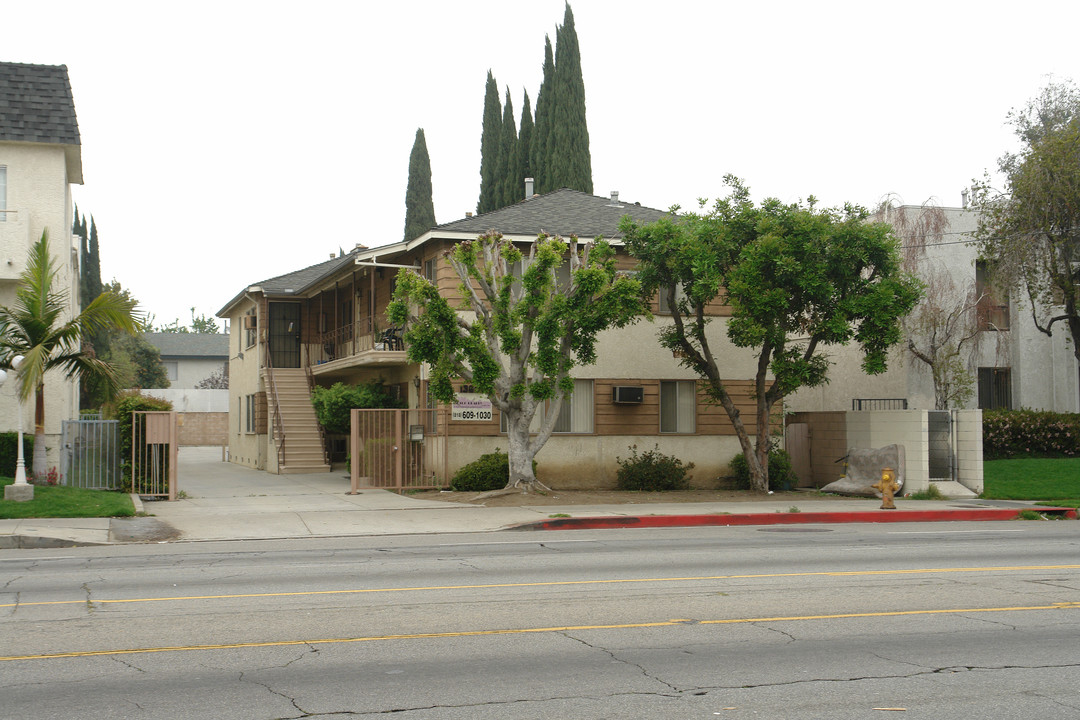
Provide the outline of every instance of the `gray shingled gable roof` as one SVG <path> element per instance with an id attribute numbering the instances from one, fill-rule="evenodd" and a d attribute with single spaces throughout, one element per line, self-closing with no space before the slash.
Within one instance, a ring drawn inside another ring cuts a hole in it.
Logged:
<path id="1" fill-rule="evenodd" d="M 542 231 L 550 235 L 576 235 L 583 240 L 601 236 L 607 239 L 621 238 L 618 225 L 623 216 L 628 215 L 640 222 L 652 222 L 664 216 L 667 212 L 623 201 L 616 203 L 611 199 L 565 188 L 527 199 L 513 205 L 483 214 L 440 225 L 433 229 L 432 234 L 437 237 L 442 232 L 460 232 L 478 234 L 494 229 L 505 235 L 536 235 Z"/>
<path id="2" fill-rule="evenodd" d="M 262 288 L 265 295 L 278 295 L 294 293 L 299 294 L 322 278 L 333 274 L 342 267 L 351 266 L 355 263 L 355 251 L 299 270 L 262 281 L 254 284 Z"/>
<path id="3" fill-rule="evenodd" d="M 142 337 L 153 346 L 158 349 L 162 358 L 196 358 L 223 359 L 227 358 L 229 349 L 229 334 L 179 333 L 144 333 Z"/>
<path id="4" fill-rule="evenodd" d="M 15 142 L 31 142 L 67 145 L 81 145 L 74 103 L 66 66 L 55 66 L 0 62 L 0 140 Z"/>

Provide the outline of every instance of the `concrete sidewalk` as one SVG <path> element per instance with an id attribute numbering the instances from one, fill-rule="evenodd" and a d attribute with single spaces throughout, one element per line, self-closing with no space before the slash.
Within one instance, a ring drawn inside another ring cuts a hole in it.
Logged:
<path id="1" fill-rule="evenodd" d="M 121 518 L 0 520 L 0 548 L 60 547 L 138 542 L 198 541 L 474 532 L 514 529 L 572 529 L 579 528 L 863 522 L 946 521 L 1012 519 L 1021 510 L 1033 507 L 1032 503 L 974 500 L 916 501 L 899 499 L 897 511 L 881 511 L 878 499 L 807 497 L 793 514 L 791 499 L 728 502 L 496 507 L 416 499 L 383 490 L 366 489 L 348 496 L 349 482 L 344 472 L 279 476 L 222 462 L 220 448 L 181 448 L 178 485 L 183 497 L 176 501 L 145 501 L 142 508 L 149 517 Z"/>

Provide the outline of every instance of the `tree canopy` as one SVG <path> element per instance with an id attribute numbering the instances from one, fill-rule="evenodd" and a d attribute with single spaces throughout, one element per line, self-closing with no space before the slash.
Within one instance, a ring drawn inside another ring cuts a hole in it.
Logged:
<path id="1" fill-rule="evenodd" d="M 620 226 L 630 253 L 639 260 L 638 275 L 645 296 L 663 293 L 673 321 L 659 331 L 660 342 L 681 357 L 681 363 L 703 377 L 708 397 L 723 406 L 734 427 L 750 469 L 753 490 L 767 490 L 771 412 L 777 403 L 800 387 L 813 387 L 826 382 L 829 363 L 823 351 L 826 346 L 858 342 L 863 352 L 862 368 L 872 375 L 886 370 L 888 348 L 901 340 L 900 319 L 914 307 L 920 296 L 920 283 L 902 270 L 897 241 L 886 224 L 868 222 L 867 210 L 849 204 L 840 210 L 818 209 L 812 196 L 806 204 L 768 199 L 756 206 L 741 180 L 729 175 L 724 179 L 731 193 L 706 210 L 669 216 L 642 227 L 626 216 Z M 754 384 L 756 438 L 754 444 L 725 383 L 723 359 L 717 356 L 707 330 L 716 304 L 731 306 L 725 334 L 736 347 L 752 349 L 757 357 Z"/>
<path id="2" fill-rule="evenodd" d="M 1075 356 L 1080 360 L 1080 90 L 1071 82 L 1050 83 L 1023 108 L 1011 112 L 1008 118 L 1022 146 L 1018 153 L 1003 155 L 998 164 L 1007 181 L 1004 191 L 995 191 L 987 179 L 975 185 L 975 207 L 981 211 L 978 236 L 983 254 L 991 261 L 1000 281 L 1027 294 L 1035 327 L 1050 336 L 1056 323 L 1062 322 L 1071 334 Z"/>
<path id="3" fill-rule="evenodd" d="M 631 324 L 643 310 L 638 281 L 616 272 L 614 250 L 602 239 L 582 245 L 575 236 L 568 240 L 542 235 L 524 252 L 495 231 L 456 245 L 446 256 L 461 280 L 467 314 L 454 309 L 432 284 L 413 271 L 399 272 L 394 299 L 387 311 L 392 323 L 407 325 L 405 336 L 410 360 L 429 365 L 429 394 L 445 404 L 454 401 L 453 379 L 460 378 L 485 394 L 507 419 L 511 486 L 532 486 L 536 481 L 531 461 L 552 433 L 564 400 L 573 390 L 572 368 L 596 361 L 596 336 L 603 330 Z M 546 407 L 538 433 L 530 436 L 530 427 L 539 409 Z"/>

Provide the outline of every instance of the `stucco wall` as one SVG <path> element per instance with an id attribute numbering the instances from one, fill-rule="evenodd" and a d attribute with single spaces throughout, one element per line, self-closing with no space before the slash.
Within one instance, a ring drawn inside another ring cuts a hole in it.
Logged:
<path id="1" fill-rule="evenodd" d="M 229 356 L 230 384 L 228 392 L 228 426 L 227 433 L 230 461 L 257 469 L 269 469 L 267 434 L 246 433 L 243 416 L 245 396 L 265 390 L 260 371 L 261 359 L 261 345 L 257 342 L 251 346 L 247 346 L 246 333 L 243 327 L 243 315 L 257 304 L 253 300 L 246 299 L 239 303 L 229 318 L 230 322 Z M 276 455 L 271 459 L 276 467 Z"/>

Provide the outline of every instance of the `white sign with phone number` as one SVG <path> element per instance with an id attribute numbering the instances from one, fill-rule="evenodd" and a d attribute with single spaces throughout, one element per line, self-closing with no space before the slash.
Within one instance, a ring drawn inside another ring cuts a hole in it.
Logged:
<path id="1" fill-rule="evenodd" d="M 476 393 L 458 393 L 452 406 L 452 421 L 489 421 L 493 420 L 492 403 L 485 395 Z"/>

